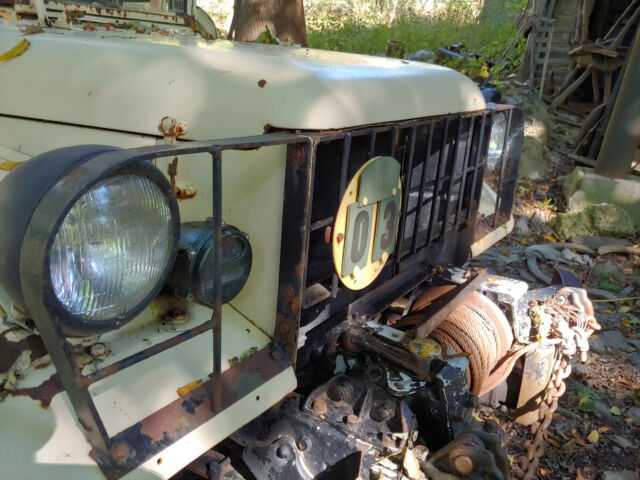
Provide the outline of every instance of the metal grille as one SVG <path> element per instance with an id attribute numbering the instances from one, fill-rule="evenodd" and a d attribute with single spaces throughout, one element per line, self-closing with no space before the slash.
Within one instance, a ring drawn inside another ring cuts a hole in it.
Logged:
<path id="1" fill-rule="evenodd" d="M 402 268 L 403 264 L 426 249 L 433 250 L 434 245 L 442 241 L 447 233 L 473 227 L 481 190 L 482 172 L 488 143 L 489 119 L 485 112 L 479 113 L 439 117 L 350 131 L 315 136 L 316 158 L 309 256 L 306 285 L 320 284 L 330 291 L 330 298 L 323 300 L 325 304 L 341 296 L 342 287 L 334 270 L 330 240 L 334 217 L 349 181 L 365 162 L 373 157 L 383 155 L 393 156 L 402 166 L 403 199 L 395 253 L 374 285 L 389 279 Z"/>

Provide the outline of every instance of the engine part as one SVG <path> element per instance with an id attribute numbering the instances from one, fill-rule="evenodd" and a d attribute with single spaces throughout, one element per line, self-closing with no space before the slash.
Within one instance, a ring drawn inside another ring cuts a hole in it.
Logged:
<path id="1" fill-rule="evenodd" d="M 182 224 L 177 258 L 173 269 L 166 283 L 175 290 L 176 294 L 203 305 L 211 307 L 213 295 L 213 251 L 212 247 L 213 225 L 210 220 L 202 222 L 190 222 Z M 249 276 L 252 263 L 252 251 L 247 234 L 228 224 L 222 224 L 222 302 L 227 303 L 241 291 Z"/>
<path id="2" fill-rule="evenodd" d="M 369 480 L 369 469 L 381 451 L 346 429 L 340 429 L 318 417 L 306 413 L 301 410 L 301 396 L 292 395 L 241 429 L 232 436 L 232 440 L 245 447 L 241 458 L 257 480 L 302 480 L 341 478 L 359 478 Z"/>
<path id="3" fill-rule="evenodd" d="M 406 403 L 393 397 L 377 386 L 369 382 L 345 375 L 337 375 L 328 382 L 315 389 L 309 396 L 304 404 L 304 410 L 310 414 L 319 417 L 338 428 L 346 431 L 380 448 L 402 449 L 411 438 L 413 432 L 417 432 L 417 424 L 414 416 Z"/>

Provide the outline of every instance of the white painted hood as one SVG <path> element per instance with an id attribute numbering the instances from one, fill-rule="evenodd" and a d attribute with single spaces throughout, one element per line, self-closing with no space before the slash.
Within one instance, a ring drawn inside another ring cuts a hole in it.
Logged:
<path id="1" fill-rule="evenodd" d="M 462 74 L 437 66 L 400 60 L 298 48 L 203 40 L 198 37 L 141 35 L 125 31 L 91 32 L 48 29 L 44 33 L 27 36 L 32 45 L 22 56 L 0 63 L 0 114 L 146 134 L 158 135 L 157 124 L 166 114 L 188 124 L 187 139 L 209 139 L 262 133 L 267 124 L 277 127 L 309 130 L 332 129 L 484 109 L 486 104 L 475 84 Z M 16 27 L 0 20 L 0 52 L 7 51 L 23 37 Z"/>

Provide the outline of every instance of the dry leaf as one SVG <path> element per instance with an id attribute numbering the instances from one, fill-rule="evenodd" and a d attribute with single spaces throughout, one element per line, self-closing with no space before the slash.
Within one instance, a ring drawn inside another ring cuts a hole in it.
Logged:
<path id="1" fill-rule="evenodd" d="M 26 35 L 31 35 L 40 33 L 44 32 L 44 31 L 41 26 L 40 26 L 36 24 L 33 24 L 28 26 L 24 29 L 20 31 Z"/>
<path id="2" fill-rule="evenodd" d="M 548 476 L 550 472 L 544 468 L 541 467 L 540 470 L 540 474 L 544 477 Z"/>
<path id="3" fill-rule="evenodd" d="M 3 18 L 7 20 L 11 20 L 11 15 L 10 13 L 6 11 L 0 10 L 0 18 Z"/>
<path id="4" fill-rule="evenodd" d="M 576 480 L 586 480 L 582 474 L 580 470 L 577 471 Z"/>
<path id="5" fill-rule="evenodd" d="M 502 254 L 503 255 L 507 257 L 510 257 L 510 252 L 507 250 L 505 250 L 501 252 Z"/>
<path id="6" fill-rule="evenodd" d="M 631 307 L 625 305 L 618 307 L 618 312 L 621 313 L 626 313 L 630 311 L 631 309 Z"/>
<path id="7" fill-rule="evenodd" d="M 550 236 L 544 236 L 544 238 L 550 242 L 555 243 L 557 243 L 557 241 L 554 237 Z"/>
<path id="8" fill-rule="evenodd" d="M 597 429 L 598 433 L 602 434 L 610 430 L 610 427 L 608 426 L 604 426 Z"/>
<path id="9" fill-rule="evenodd" d="M 559 442 L 557 441 L 552 438 L 548 438 L 548 442 L 552 445 L 557 448 L 560 446 Z"/>
<path id="10" fill-rule="evenodd" d="M 590 431 L 592 432 L 588 435 L 587 439 L 589 442 L 593 444 L 597 443 L 599 439 L 599 435 L 598 430 L 593 429 L 595 430 Z"/>
<path id="11" fill-rule="evenodd" d="M 414 480 L 420 480 L 421 476 L 420 473 L 421 471 L 419 462 L 415 455 L 411 449 L 407 449 L 404 458 L 403 463 L 403 467 L 406 474 L 409 479 Z"/>
<path id="12" fill-rule="evenodd" d="M 622 378 L 619 378 L 618 381 L 620 383 L 631 388 L 633 387 L 633 384 L 627 380 Z"/>
<path id="13" fill-rule="evenodd" d="M 177 391 L 178 395 L 182 397 L 201 385 L 202 385 L 203 381 L 202 379 L 199 379 L 181 387 L 177 389 Z"/>

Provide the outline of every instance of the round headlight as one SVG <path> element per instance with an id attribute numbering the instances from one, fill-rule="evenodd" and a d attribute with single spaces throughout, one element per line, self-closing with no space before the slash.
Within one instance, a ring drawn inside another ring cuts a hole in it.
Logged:
<path id="1" fill-rule="evenodd" d="M 58 300 L 70 314 L 91 321 L 102 321 L 125 316 L 147 298 L 161 279 L 166 265 L 171 259 L 173 230 L 172 215 L 168 199 L 157 185 L 147 178 L 130 174 L 117 174 L 101 181 L 78 200 L 64 218 L 54 239 L 50 257 L 50 274 L 53 290 Z"/>
<path id="2" fill-rule="evenodd" d="M 79 146 L 52 151 L 33 158 L 11 172 L 0 184 L 0 224 L 5 231 L 11 226 L 11 234 L 0 237 L 0 299 L 33 316 L 38 326 L 48 316 L 66 336 L 82 336 L 98 334 L 121 326 L 146 308 L 162 287 L 175 261 L 180 229 L 178 206 L 173 189 L 163 174 L 149 161 L 135 161 L 130 153 L 112 147 L 94 146 Z"/>

